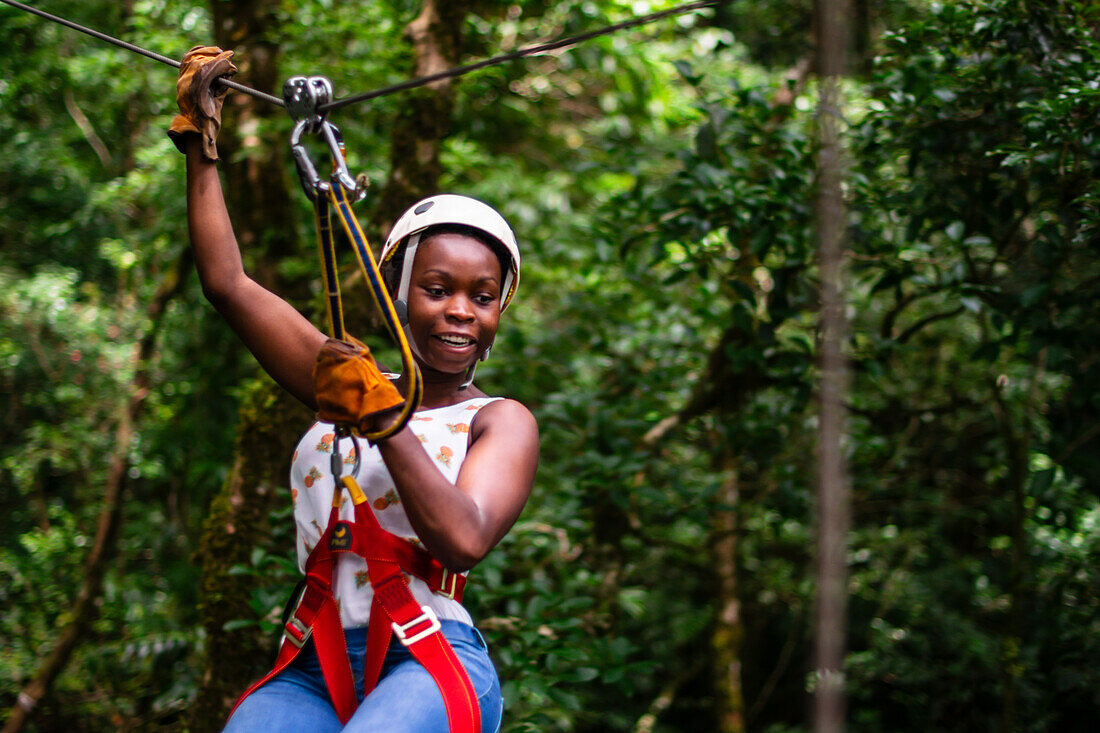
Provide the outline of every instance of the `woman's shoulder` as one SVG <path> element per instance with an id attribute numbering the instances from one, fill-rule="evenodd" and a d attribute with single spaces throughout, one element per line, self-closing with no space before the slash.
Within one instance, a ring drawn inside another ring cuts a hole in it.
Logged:
<path id="1" fill-rule="evenodd" d="M 497 397 L 477 401 L 485 402 L 478 410 L 471 425 L 472 430 L 479 433 L 487 429 L 512 432 L 532 434 L 538 436 L 538 426 L 533 414 L 526 406 L 517 400 L 509 398 Z"/>

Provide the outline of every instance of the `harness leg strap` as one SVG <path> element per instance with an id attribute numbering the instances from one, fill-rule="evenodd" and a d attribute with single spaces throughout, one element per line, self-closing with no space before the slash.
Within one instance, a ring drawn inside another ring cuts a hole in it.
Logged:
<path id="1" fill-rule="evenodd" d="M 391 637 L 397 630 L 400 640 L 432 677 L 443 698 L 451 733 L 478 733 L 481 729 L 480 709 L 475 690 L 467 672 L 440 628 L 438 619 L 432 610 L 417 603 L 397 565 L 376 561 L 368 565 L 374 591 L 368 634 L 368 658 L 365 666 L 364 685 L 368 692 L 375 687 Z M 365 674 L 369 669 L 373 676 Z"/>
<path id="2" fill-rule="evenodd" d="M 335 711 L 342 724 L 347 724 L 358 706 L 342 624 L 335 603 L 326 599 L 316 619 L 313 636 L 324 679 Z"/>
<path id="3" fill-rule="evenodd" d="M 345 725 L 354 713 L 358 703 L 355 693 L 346 644 L 337 608 L 330 595 L 307 583 L 298 604 L 284 628 L 284 636 L 274 668 L 246 690 L 237 701 L 230 713 L 230 717 L 248 696 L 286 669 L 298 655 L 308 640 L 312 638 L 333 707 L 340 721 Z"/>

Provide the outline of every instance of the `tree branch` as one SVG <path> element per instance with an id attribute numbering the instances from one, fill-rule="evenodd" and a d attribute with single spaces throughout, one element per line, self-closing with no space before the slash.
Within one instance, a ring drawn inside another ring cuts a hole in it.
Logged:
<path id="1" fill-rule="evenodd" d="M 656 698 L 652 702 L 644 715 L 638 720 L 633 729 L 633 733 L 653 733 L 658 718 L 674 701 L 677 691 L 686 681 L 691 679 L 701 671 L 704 665 L 705 656 L 697 656 L 695 663 L 667 683 Z"/>
<path id="2" fill-rule="evenodd" d="M 64 105 L 70 116 L 81 131 L 85 138 L 96 154 L 104 168 L 109 169 L 113 166 L 110 153 L 102 140 L 97 134 L 93 126 L 76 103 L 71 90 L 65 89 L 63 96 Z"/>
<path id="3" fill-rule="evenodd" d="M 905 329 L 895 340 L 899 343 L 903 343 L 913 336 L 923 328 L 928 325 L 939 320 L 950 318 L 963 312 L 964 308 L 962 305 L 950 311 L 935 313 L 918 320 Z"/>

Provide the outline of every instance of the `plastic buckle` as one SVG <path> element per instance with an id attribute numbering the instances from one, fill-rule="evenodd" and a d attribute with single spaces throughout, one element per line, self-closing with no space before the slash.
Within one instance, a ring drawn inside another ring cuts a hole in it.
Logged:
<path id="1" fill-rule="evenodd" d="M 441 587 L 436 593 L 451 600 L 455 600 L 458 589 L 458 581 L 459 575 L 450 571 L 446 568 L 442 568 Z"/>
<path id="2" fill-rule="evenodd" d="M 396 622 L 391 623 L 394 633 L 402 643 L 407 647 L 440 630 L 441 626 L 439 619 L 430 607 L 421 605 L 422 614 L 405 624 L 400 624 Z M 422 623 L 429 624 L 426 628 L 410 635 L 409 630 Z"/>
<path id="3" fill-rule="evenodd" d="M 296 616 L 292 615 L 290 619 L 286 624 L 284 628 L 284 635 L 287 640 L 300 650 L 312 634 L 312 628 L 307 626 Z"/>

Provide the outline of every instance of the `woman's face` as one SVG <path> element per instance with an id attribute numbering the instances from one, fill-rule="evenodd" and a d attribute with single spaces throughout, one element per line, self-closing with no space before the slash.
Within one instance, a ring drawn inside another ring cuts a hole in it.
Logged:
<path id="1" fill-rule="evenodd" d="M 410 332 L 419 352 L 422 367 L 446 374 L 464 373 L 492 343 L 499 323 L 502 276 L 500 263 L 494 251 L 478 240 L 461 234 L 445 233 L 435 235 L 420 243 L 415 253 L 408 295 L 408 320 Z"/>

